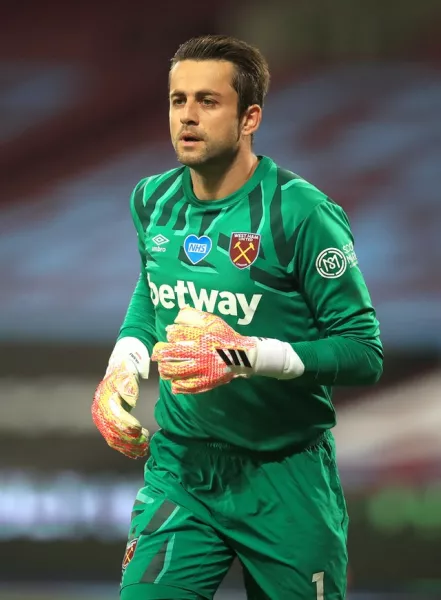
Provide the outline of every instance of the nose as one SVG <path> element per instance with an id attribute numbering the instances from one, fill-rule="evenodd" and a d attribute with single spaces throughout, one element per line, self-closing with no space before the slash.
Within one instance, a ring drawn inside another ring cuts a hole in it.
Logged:
<path id="1" fill-rule="evenodd" d="M 181 112 L 180 118 L 182 125 L 197 125 L 199 122 L 197 107 L 197 103 L 190 101 L 192 100 L 187 100 Z"/>

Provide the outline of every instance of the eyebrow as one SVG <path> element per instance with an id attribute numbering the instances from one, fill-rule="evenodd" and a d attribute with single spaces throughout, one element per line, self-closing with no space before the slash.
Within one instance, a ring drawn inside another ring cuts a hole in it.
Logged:
<path id="1" fill-rule="evenodd" d="M 211 89 L 203 89 L 196 92 L 196 96 L 198 97 L 205 96 L 213 96 L 220 97 L 222 94 Z M 174 90 L 170 93 L 170 97 L 181 96 L 186 96 L 185 92 L 181 90 Z"/>

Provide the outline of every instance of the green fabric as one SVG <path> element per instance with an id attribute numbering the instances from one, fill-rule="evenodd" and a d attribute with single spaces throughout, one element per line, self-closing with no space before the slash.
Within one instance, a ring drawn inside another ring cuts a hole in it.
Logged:
<path id="1" fill-rule="evenodd" d="M 151 455 L 145 468 L 145 484 L 135 502 L 129 541 L 138 540 L 133 558 L 123 572 L 121 600 L 212 598 L 236 555 L 244 568 L 249 597 L 256 600 L 318 597 L 314 575 L 323 572 L 324 597 L 333 600 L 345 598 L 347 558 L 346 546 L 348 517 L 335 460 L 334 441 L 329 432 L 314 446 L 296 454 L 281 454 L 269 458 L 257 453 L 241 453 L 224 445 L 199 442 L 184 443 L 180 440 L 167 438 L 161 431 L 152 438 Z M 173 550 L 165 571 L 165 549 L 173 538 Z M 155 583 L 149 573 L 163 572 L 160 580 Z"/>
<path id="2" fill-rule="evenodd" d="M 293 342 L 293 347 L 305 364 L 306 374 L 305 380 L 317 382 L 324 385 L 358 385 L 376 383 L 382 372 L 382 347 L 379 337 L 379 330 L 372 303 L 354 252 L 354 241 L 346 214 L 338 205 L 326 199 L 317 205 L 299 226 L 294 261 L 298 266 L 296 274 L 304 298 L 310 308 L 322 340 Z M 321 196 L 309 185 L 300 180 L 295 186 L 307 198 L 313 199 Z M 327 255 L 323 254 L 324 249 L 330 249 Z M 339 268 L 343 272 L 338 276 Z"/>
<path id="3" fill-rule="evenodd" d="M 129 304 L 123 326 L 121 327 L 118 339 L 126 337 L 134 337 L 143 342 L 151 355 L 154 345 L 157 341 L 154 323 L 154 310 L 150 298 L 150 291 L 145 278 L 141 275 L 139 278 Z"/>
<path id="4" fill-rule="evenodd" d="M 172 433 L 188 437 L 223 440 L 245 448 L 272 450 L 307 441 L 335 425 L 336 419 L 332 399 L 332 386 L 337 385 L 362 385 L 377 382 L 382 370 L 382 351 L 376 315 L 354 251 L 354 241 L 345 211 L 315 187 L 296 175 L 281 168 L 268 157 L 261 157 L 259 165 L 248 182 L 233 194 L 221 200 L 201 201 L 194 196 L 189 170 L 183 167 L 141 180 L 131 196 L 131 207 L 141 258 L 141 275 L 119 337 L 133 335 L 143 340 L 150 352 L 156 340 L 166 341 L 166 328 L 186 304 L 217 314 L 243 335 L 274 338 L 290 343 L 306 365 L 305 373 L 298 379 L 283 381 L 265 377 L 239 378 L 227 385 L 199 395 L 172 395 L 170 383 L 161 380 L 155 414 L 159 426 Z M 193 253 L 185 253 L 191 240 Z M 245 234 L 238 240 L 237 233 Z"/>

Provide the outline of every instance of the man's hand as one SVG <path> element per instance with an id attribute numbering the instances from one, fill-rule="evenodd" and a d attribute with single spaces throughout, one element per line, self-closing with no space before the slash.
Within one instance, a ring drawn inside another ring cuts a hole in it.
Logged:
<path id="1" fill-rule="evenodd" d="M 159 342 L 155 345 L 151 359 L 158 362 L 158 370 L 162 379 L 171 381 L 172 393 L 196 394 L 210 390 L 227 383 L 238 377 L 247 377 L 258 375 L 284 379 L 296 378 L 303 374 L 304 366 L 299 357 L 288 343 L 273 339 L 265 339 L 240 335 L 221 318 L 215 315 L 189 307 L 184 307 L 179 313 L 173 325 L 167 327 L 167 342 Z"/>
<path id="2" fill-rule="evenodd" d="M 172 393 L 201 393 L 227 383 L 236 377 L 251 374 L 253 355 L 256 349 L 256 340 L 239 334 L 218 316 L 189 307 L 185 307 L 180 311 L 173 325 L 167 327 L 167 337 L 168 343 L 158 342 L 153 349 L 152 360 L 158 361 L 158 368 L 161 378 L 172 380 Z"/>
<path id="3" fill-rule="evenodd" d="M 121 344 L 119 349 L 112 354 L 105 377 L 97 387 L 92 404 L 92 417 L 96 426 L 110 447 L 133 459 L 146 456 L 149 448 L 149 433 L 130 412 L 136 405 L 139 394 L 139 374 L 137 360 L 139 354 L 135 351 L 121 352 Z M 127 346 L 126 340 L 122 339 L 123 346 Z M 148 376 L 148 364 L 147 371 L 143 376 Z"/>

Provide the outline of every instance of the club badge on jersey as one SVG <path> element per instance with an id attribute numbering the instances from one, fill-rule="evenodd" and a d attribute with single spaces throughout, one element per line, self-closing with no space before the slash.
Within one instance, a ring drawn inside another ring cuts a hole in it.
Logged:
<path id="1" fill-rule="evenodd" d="M 242 269 L 249 267 L 256 261 L 259 253 L 261 235 L 257 234 L 242 232 L 236 232 L 231 234 L 230 240 L 229 255 L 232 262 L 237 268 Z"/>
<path id="2" fill-rule="evenodd" d="M 133 558 L 139 538 L 134 538 L 136 539 L 131 540 L 127 545 L 122 564 L 122 570 L 124 571 Z"/>

